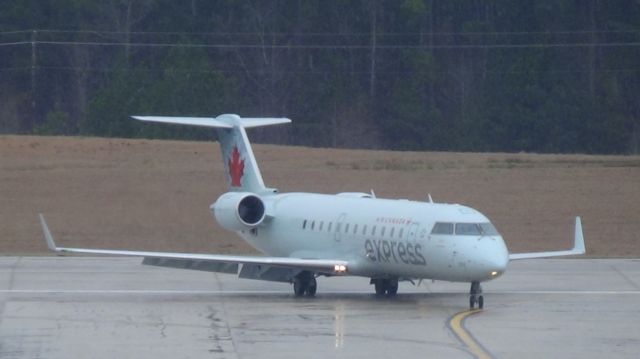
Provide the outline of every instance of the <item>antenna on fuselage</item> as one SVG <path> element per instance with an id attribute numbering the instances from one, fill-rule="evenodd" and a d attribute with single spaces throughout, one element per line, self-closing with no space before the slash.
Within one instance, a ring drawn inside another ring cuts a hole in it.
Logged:
<path id="1" fill-rule="evenodd" d="M 376 196 L 375 193 L 373 189 L 370 190 L 371 192 L 372 199 L 373 197 L 375 200 Z"/>
<path id="2" fill-rule="evenodd" d="M 428 202 L 433 204 L 434 203 L 430 193 L 428 195 Z"/>

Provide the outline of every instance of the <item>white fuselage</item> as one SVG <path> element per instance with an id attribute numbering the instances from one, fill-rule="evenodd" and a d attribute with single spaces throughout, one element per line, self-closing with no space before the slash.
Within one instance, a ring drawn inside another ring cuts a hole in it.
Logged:
<path id="1" fill-rule="evenodd" d="M 306 193 L 288 193 L 263 196 L 267 215 L 266 220 L 255 229 L 236 232 L 256 249 L 270 256 L 291 257 L 310 259 L 341 259 L 349 261 L 348 274 L 374 278 L 429 279 L 466 282 L 495 279 L 504 272 L 509 260 L 507 249 L 500 234 L 482 235 L 436 234 L 431 232 L 435 223 L 489 223 L 488 219 L 478 211 L 461 205 L 371 198 L 365 194 L 329 195 Z"/>
<path id="2" fill-rule="evenodd" d="M 307 193 L 292 193 L 278 194 L 276 190 L 265 186 L 245 129 L 292 122 L 286 118 L 244 118 L 234 114 L 226 114 L 215 117 L 134 116 L 137 120 L 209 127 L 217 130 L 229 191 L 223 194 L 210 206 L 213 216 L 223 228 L 237 233 L 251 245 L 267 255 L 263 256 L 160 252 L 62 247 L 57 247 L 42 215 L 40 220 L 48 247 L 57 252 L 120 255 L 144 257 L 143 264 L 237 274 L 239 277 L 292 283 L 295 296 L 315 296 L 317 288 L 316 276 L 356 275 L 370 278 L 377 295 L 397 295 L 399 280 L 425 279 L 470 282 L 470 308 L 483 307 L 484 300 L 480 282 L 497 278 L 504 272 L 510 260 L 552 257 L 585 254 L 585 247 L 580 218 L 576 216 L 574 242 L 572 250 L 509 254 L 502 237 L 486 217 L 474 209 L 456 204 L 446 204 L 401 200 L 378 199 L 366 193 L 342 193 L 335 195 Z"/>

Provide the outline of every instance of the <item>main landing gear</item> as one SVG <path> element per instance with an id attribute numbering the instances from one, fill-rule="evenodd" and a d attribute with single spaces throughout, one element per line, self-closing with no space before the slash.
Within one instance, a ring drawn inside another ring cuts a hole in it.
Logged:
<path id="1" fill-rule="evenodd" d="M 478 309 L 483 309 L 484 300 L 482 294 L 482 289 L 480 283 L 481 282 L 475 281 L 471 283 L 470 294 L 470 309 L 474 309 L 476 302 L 478 305 Z"/>
<path id="2" fill-rule="evenodd" d="M 300 297 L 306 295 L 310 297 L 315 296 L 317 289 L 317 284 L 314 273 L 309 271 L 303 271 L 294 277 L 293 282 L 294 293 L 296 297 Z"/>
<path id="3" fill-rule="evenodd" d="M 394 296 L 397 294 L 398 288 L 398 279 L 391 279 L 375 278 L 370 279 L 370 284 L 374 284 L 376 293 L 376 295 L 381 296 L 383 295 Z"/>

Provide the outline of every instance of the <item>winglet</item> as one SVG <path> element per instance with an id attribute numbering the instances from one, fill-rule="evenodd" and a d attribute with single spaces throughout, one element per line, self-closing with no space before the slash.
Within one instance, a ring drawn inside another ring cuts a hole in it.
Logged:
<path id="1" fill-rule="evenodd" d="M 573 248 L 569 250 L 559 251 L 543 252 L 523 253 L 509 254 L 509 260 L 533 259 L 536 258 L 545 258 L 563 256 L 581 255 L 586 253 L 581 221 L 581 219 L 578 215 L 575 220 L 575 224 L 574 243 Z"/>
<path id="2" fill-rule="evenodd" d="M 48 247 L 51 251 L 57 252 L 61 251 L 56 246 L 53 238 L 47 225 L 43 215 L 40 212 L 39 216 L 44 236 L 46 242 Z"/>
<path id="3" fill-rule="evenodd" d="M 572 251 L 576 253 L 577 254 L 583 254 L 586 252 L 583 234 L 581 220 L 582 219 L 578 216 L 577 215 L 575 222 L 574 246 L 574 247 Z"/>

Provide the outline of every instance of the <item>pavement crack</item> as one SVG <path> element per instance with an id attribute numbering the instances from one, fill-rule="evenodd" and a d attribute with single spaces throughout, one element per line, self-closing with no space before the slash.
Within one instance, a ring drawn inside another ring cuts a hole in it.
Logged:
<path id="1" fill-rule="evenodd" d="M 610 268 L 618 274 L 630 285 L 635 289 L 638 290 L 640 290 L 640 285 L 639 285 L 623 272 L 613 264 L 612 265 L 611 263 Z"/>
<path id="2" fill-rule="evenodd" d="M 213 312 L 208 318 L 212 320 L 212 324 L 219 328 L 221 327 L 220 322 L 223 322 L 227 332 L 228 339 L 231 343 L 233 349 L 233 353 L 237 358 L 241 358 L 240 357 L 234 336 L 231 327 L 229 323 L 229 313 L 226 307 L 225 297 L 223 296 L 220 300 L 220 306 L 222 309 L 222 313 L 224 316 L 224 321 L 215 316 L 216 312 L 212 307 L 208 307 Z M 217 273 L 214 276 L 217 282 L 218 290 L 223 291 L 222 284 Z M 210 351 L 215 352 L 218 350 L 222 350 L 222 348 L 218 343 L 216 348 L 215 348 Z"/>
<path id="3" fill-rule="evenodd" d="M 166 332 L 167 325 L 163 318 L 161 316 L 159 319 L 160 321 L 159 325 L 158 325 L 160 330 L 160 334 L 162 338 L 166 338 L 167 337 Z"/>
<path id="4" fill-rule="evenodd" d="M 18 257 L 11 267 L 10 280 L 9 278 L 8 288 L 9 290 L 13 289 L 14 285 L 15 277 L 15 273 L 17 268 L 22 260 L 23 257 Z"/>
<path id="5" fill-rule="evenodd" d="M 15 275 L 15 273 L 23 257 L 17 257 L 17 258 L 11 266 L 7 288 L 9 291 L 13 289 L 14 289 Z M 5 308 L 10 296 L 8 295 L 1 301 L 0 306 L 0 325 L 3 321 Z"/>

